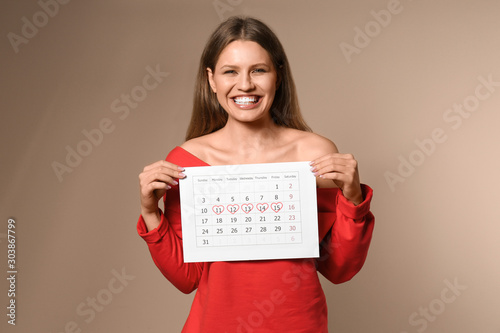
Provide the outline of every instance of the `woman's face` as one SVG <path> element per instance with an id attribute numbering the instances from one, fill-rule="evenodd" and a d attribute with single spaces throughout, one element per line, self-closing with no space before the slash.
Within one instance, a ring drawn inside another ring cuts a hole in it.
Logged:
<path id="1" fill-rule="evenodd" d="M 244 122 L 250 122 L 258 120 L 264 117 L 270 117 L 269 111 L 274 99 L 275 94 L 277 87 L 277 74 L 267 51 L 256 42 L 239 40 L 231 43 L 222 51 L 216 64 L 214 72 L 208 68 L 207 69 L 210 86 L 217 96 L 218 101 L 232 119 Z"/>

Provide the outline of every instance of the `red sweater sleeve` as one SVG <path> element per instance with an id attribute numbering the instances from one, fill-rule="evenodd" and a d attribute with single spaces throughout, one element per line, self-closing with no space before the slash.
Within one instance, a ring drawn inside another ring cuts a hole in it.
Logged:
<path id="1" fill-rule="evenodd" d="M 164 276 L 177 288 L 182 292 L 187 294 L 195 290 L 197 287 L 202 274 L 203 267 L 202 263 L 184 263 L 183 256 L 182 240 L 181 236 L 177 234 L 169 224 L 167 217 L 160 210 L 161 218 L 161 223 L 157 228 L 148 232 L 142 216 L 139 219 L 137 229 L 140 236 L 146 241 L 153 260 Z"/>
<path id="2" fill-rule="evenodd" d="M 370 204 L 373 194 L 373 190 L 368 186 L 363 184 L 362 188 L 364 201 L 356 206 L 346 199 L 339 189 L 318 189 L 318 212 L 320 236 L 320 258 L 317 259 L 318 265 L 318 271 L 330 281 L 337 284 L 348 281 L 359 272 L 365 261 L 368 251 L 374 226 L 374 217 L 370 210 Z"/>
<path id="3" fill-rule="evenodd" d="M 177 185 L 168 190 L 164 198 L 164 213 L 160 209 L 161 219 L 160 225 L 155 229 L 148 231 L 142 216 L 140 216 L 137 226 L 137 230 L 139 234 L 146 242 L 154 262 L 162 273 L 176 288 L 185 293 L 189 293 L 197 288 L 203 271 L 203 263 L 184 263 L 183 256 L 183 251 L 179 197 L 179 187 Z M 190 166 L 194 163 L 186 158 L 176 149 L 167 156 L 166 160 L 182 166 Z"/>

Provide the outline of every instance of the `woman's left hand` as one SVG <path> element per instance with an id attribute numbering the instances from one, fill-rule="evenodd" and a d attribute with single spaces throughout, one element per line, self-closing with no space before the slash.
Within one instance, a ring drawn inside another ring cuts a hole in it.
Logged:
<path id="1" fill-rule="evenodd" d="M 314 160 L 310 164 L 312 168 L 311 169 L 315 176 L 324 179 L 331 179 L 339 188 L 345 197 L 355 205 L 360 204 L 363 200 L 358 170 L 358 163 L 351 154 L 330 153 Z"/>

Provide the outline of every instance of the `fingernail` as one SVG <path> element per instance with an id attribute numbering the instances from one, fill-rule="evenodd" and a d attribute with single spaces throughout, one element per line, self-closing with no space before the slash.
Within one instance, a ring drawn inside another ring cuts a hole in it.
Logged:
<path id="1" fill-rule="evenodd" d="M 172 187 L 169 185 L 167 185 L 167 190 L 171 189 Z"/>
<path id="2" fill-rule="evenodd" d="M 178 182 L 174 180 L 173 183 L 174 185 L 178 185 Z"/>
<path id="3" fill-rule="evenodd" d="M 178 175 L 179 175 L 179 178 L 184 178 L 185 177 L 185 173 L 184 175 L 181 171 Z"/>
<path id="4" fill-rule="evenodd" d="M 309 169 L 313 172 L 317 171 L 316 170 L 316 167 L 312 167 Z"/>
<path id="5" fill-rule="evenodd" d="M 310 165 L 312 166 L 314 163 L 313 161 L 310 161 L 309 164 Z"/>
<path id="6" fill-rule="evenodd" d="M 184 167 L 178 166 L 178 170 L 180 171 L 184 171 L 186 169 L 182 168 Z"/>

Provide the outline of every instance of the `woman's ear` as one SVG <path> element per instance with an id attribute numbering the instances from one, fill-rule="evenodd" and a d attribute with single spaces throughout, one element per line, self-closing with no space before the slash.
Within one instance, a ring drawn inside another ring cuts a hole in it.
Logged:
<path id="1" fill-rule="evenodd" d="M 216 93 L 216 87 L 215 83 L 213 79 L 213 73 L 211 69 L 207 67 L 206 70 L 207 70 L 208 80 L 211 88 L 214 93 Z"/>

